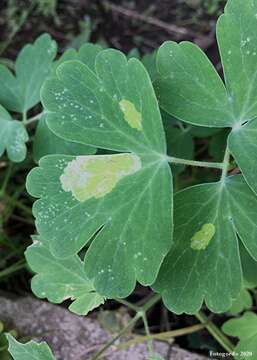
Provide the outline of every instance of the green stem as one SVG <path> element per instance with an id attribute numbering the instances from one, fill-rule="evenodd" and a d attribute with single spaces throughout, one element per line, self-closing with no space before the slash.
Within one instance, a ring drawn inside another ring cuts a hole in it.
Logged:
<path id="1" fill-rule="evenodd" d="M 195 315 L 200 322 L 204 324 L 206 328 L 209 332 L 217 341 L 227 352 L 232 353 L 234 349 L 234 347 L 232 343 L 229 340 L 220 330 L 213 322 L 209 321 L 207 317 L 204 313 L 200 311 L 200 312 Z"/>
<path id="2" fill-rule="evenodd" d="M 169 163 L 186 165 L 193 166 L 202 167 L 213 168 L 222 169 L 224 168 L 223 163 L 217 162 L 211 162 L 199 161 L 183 159 L 169 156 L 167 156 L 167 159 Z"/>
<path id="3" fill-rule="evenodd" d="M 10 163 L 6 172 L 5 176 L 0 192 L 0 196 L 4 196 L 6 189 L 7 186 L 10 178 L 11 177 L 12 169 L 13 166 L 12 163 Z"/>
<path id="4" fill-rule="evenodd" d="M 21 260 L 16 263 L 12 265 L 6 269 L 0 271 L 0 279 L 9 276 L 14 273 L 26 267 L 26 261 L 22 260 Z"/>
<path id="5" fill-rule="evenodd" d="M 25 123 L 25 125 L 28 125 L 34 122 L 39 120 L 42 116 L 44 112 L 42 112 L 38 114 L 33 117 L 30 117 L 32 118 L 26 120 Z"/>
<path id="6" fill-rule="evenodd" d="M 152 296 L 141 308 L 142 311 L 145 312 L 146 312 L 153 306 L 161 300 L 161 296 L 158 294 L 156 294 Z"/>
<path id="7" fill-rule="evenodd" d="M 27 112 L 25 109 L 22 114 L 22 121 L 25 126 L 27 122 Z"/>
<path id="8" fill-rule="evenodd" d="M 134 345 L 145 342 L 149 339 L 156 340 L 160 340 L 167 341 L 170 339 L 182 336 L 196 332 L 197 332 L 205 328 L 205 324 L 198 324 L 188 327 L 179 329 L 155 334 L 151 334 L 150 336 L 137 336 L 134 338 L 128 341 L 117 346 L 117 350 L 120 350 L 125 349 L 133 345 Z"/>
<path id="9" fill-rule="evenodd" d="M 137 306 L 123 299 L 116 298 L 115 301 L 116 301 L 121 304 L 129 308 L 135 312 L 139 312 L 140 311 L 140 307 Z"/>
<path id="10" fill-rule="evenodd" d="M 98 352 L 91 358 L 91 360 L 95 360 L 99 359 L 108 348 L 114 344 L 116 340 L 117 340 L 132 327 L 133 327 L 141 316 L 138 312 L 133 319 L 128 323 L 126 327 L 125 327 L 114 337 Z"/>
<path id="11" fill-rule="evenodd" d="M 229 169 L 230 161 L 230 152 L 228 148 L 228 145 L 226 148 L 224 157 L 223 162 L 223 166 L 221 178 L 221 182 L 223 182 L 225 179 L 227 175 Z"/>
<path id="12" fill-rule="evenodd" d="M 142 312 L 141 315 L 144 325 L 145 331 L 147 338 L 147 345 L 150 357 L 154 355 L 153 346 L 153 338 L 152 340 L 151 335 L 147 319 L 145 312 Z"/>

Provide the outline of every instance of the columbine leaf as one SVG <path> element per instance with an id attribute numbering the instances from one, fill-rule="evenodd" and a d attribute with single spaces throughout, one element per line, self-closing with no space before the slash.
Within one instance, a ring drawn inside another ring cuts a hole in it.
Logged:
<path id="1" fill-rule="evenodd" d="M 156 84 L 161 106 L 169 113 L 186 122 L 198 125 L 214 127 L 232 127 L 228 140 L 228 146 L 247 181 L 256 193 L 257 185 L 255 172 L 257 158 L 256 145 L 257 123 L 257 37 L 257 19 L 256 14 L 257 0 L 229 0 L 225 8 L 225 12 L 220 18 L 217 25 L 217 37 L 224 71 L 226 87 L 205 55 L 197 46 L 190 43 L 184 42 L 179 45 L 173 42 L 167 42 L 158 50 L 157 63 L 160 77 Z"/>
<path id="2" fill-rule="evenodd" d="M 78 60 L 82 62 L 88 66 L 89 68 L 94 69 L 95 59 L 98 53 L 102 50 L 101 46 L 96 44 L 86 43 L 80 47 L 78 51 L 72 48 L 68 49 L 62 54 L 58 60 L 54 62 L 53 69 L 54 73 L 57 70 L 58 66 L 62 64 L 67 61 L 76 60 Z"/>
<path id="3" fill-rule="evenodd" d="M 54 134 L 48 127 L 46 123 L 46 116 L 43 116 L 40 120 L 36 133 L 33 145 L 33 155 L 35 160 L 38 161 L 42 157 L 49 154 L 59 154 L 80 155 L 93 154 L 96 152 L 96 148 L 75 142 L 68 141 Z M 101 50 L 101 48 L 99 45 L 91 44 L 85 44 L 80 47 L 78 53 L 75 49 L 70 49 L 66 50 L 63 54 L 54 64 L 52 68 L 53 75 L 54 77 L 57 67 L 67 61 L 74 60 L 78 60 L 84 63 L 90 68 L 94 68 L 95 59 L 97 55 Z"/>
<path id="4" fill-rule="evenodd" d="M 227 144 L 227 140 L 229 132 L 227 129 L 223 129 L 223 130 L 219 132 L 216 134 L 214 134 L 210 140 L 209 145 L 209 153 L 212 157 L 214 161 L 221 161 L 223 160 Z"/>
<path id="5" fill-rule="evenodd" d="M 204 138 L 215 135 L 215 134 L 220 132 L 222 130 L 219 128 L 213 128 L 200 126 L 190 125 L 189 124 L 188 129 L 191 135 L 197 138 Z"/>
<path id="6" fill-rule="evenodd" d="M 46 155 L 53 154 L 63 154 L 78 155 L 95 154 L 96 149 L 90 146 L 86 146 L 86 145 L 73 142 L 67 141 L 55 135 L 48 127 L 46 123 L 46 117 L 42 116 L 37 127 L 37 128 L 33 144 L 33 155 L 34 159 L 38 162 L 40 158 Z"/>
<path id="7" fill-rule="evenodd" d="M 24 160 L 26 156 L 27 149 L 25 144 L 28 140 L 28 135 L 26 130 L 23 124 L 19 121 L 13 120 L 8 112 L 0 105 L 0 157 L 6 149 L 7 153 L 10 160 L 14 162 L 20 162 Z"/>
<path id="8" fill-rule="evenodd" d="M 164 126 L 166 135 L 167 147 L 167 151 L 169 155 L 174 156 L 180 158 L 188 159 L 192 159 L 193 157 L 194 146 L 193 139 L 189 131 L 189 129 L 185 128 L 180 128 L 174 127 L 170 121 L 164 121 Z M 178 174 L 184 170 L 185 166 L 183 165 L 172 165 L 172 174 Z"/>
<path id="9" fill-rule="evenodd" d="M 56 44 L 47 33 L 37 39 L 33 45 L 30 44 L 25 46 L 18 55 L 15 65 L 15 75 L 13 75 L 7 67 L 0 65 L 0 80 L 1 84 L 0 91 L 0 103 L 9 110 L 22 113 L 27 111 L 38 103 L 40 99 L 40 90 L 43 83 L 50 73 L 53 60 L 56 54 Z"/>
<path id="10" fill-rule="evenodd" d="M 105 299 L 95 292 L 92 282 L 86 278 L 84 270 L 84 265 L 80 258 L 76 255 L 63 259 L 57 259 L 51 254 L 46 243 L 37 239 L 26 251 L 26 258 L 31 269 L 37 274 L 33 277 L 31 286 L 33 291 L 38 298 L 46 298 L 51 302 L 56 303 L 60 303 L 67 299 L 75 300 L 68 309 L 80 315 L 85 315 L 90 311 L 102 304 Z"/>
<path id="11" fill-rule="evenodd" d="M 69 140 L 124 153 L 112 155 L 80 156 L 49 156 L 41 159 L 39 168 L 33 170 L 28 179 L 28 190 L 33 196 L 42 198 L 34 205 L 34 213 L 37 218 L 37 229 L 48 242 L 52 253 L 59 257 L 66 257 L 77 252 L 96 234 L 86 254 L 85 263 L 87 276 L 94 279 L 94 285 L 97 291 L 107 297 L 126 297 L 133 289 L 137 280 L 146 286 L 154 282 L 161 263 L 170 248 L 172 233 L 172 180 L 166 157 L 166 147 L 159 109 L 148 74 L 140 62 L 136 59 L 127 60 L 123 54 L 114 50 L 104 50 L 97 55 L 94 71 L 84 64 L 76 61 L 64 63 L 57 70 L 57 78 L 47 81 L 42 92 L 42 99 L 48 113 L 47 124 L 57 135 Z"/>
<path id="12" fill-rule="evenodd" d="M 255 195 L 249 188 L 240 174 L 229 178 L 224 182 L 205 184 L 195 186 L 182 191 L 176 194 L 174 203 L 175 215 L 175 230 L 174 234 L 175 244 L 166 258 L 161 269 L 154 289 L 161 293 L 166 306 L 177 314 L 184 312 L 191 314 L 198 311 L 204 301 L 211 311 L 218 312 L 226 312 L 231 306 L 232 300 L 237 297 L 242 285 L 241 265 L 238 246 L 237 234 L 252 257 L 256 258 L 257 251 L 256 246 L 257 229 L 256 225 L 257 200 Z"/>
<path id="13" fill-rule="evenodd" d="M 22 344 L 15 340 L 12 336 L 7 334 L 7 338 L 9 342 L 9 349 L 8 349 L 14 360 L 55 360 L 55 358 L 52 353 L 48 346 L 45 342 L 39 343 L 37 343 L 33 341 L 31 341 L 25 344 Z"/>
<path id="14" fill-rule="evenodd" d="M 248 251 L 247 251 L 243 245 L 241 245 L 240 248 L 240 258 L 241 256 L 243 274 L 245 283 L 248 288 L 253 288 L 257 286 L 257 262 L 250 256 Z"/>
<path id="15" fill-rule="evenodd" d="M 234 350 L 237 354 L 234 356 L 237 360 L 250 357 L 255 358 L 257 354 L 257 315 L 251 312 L 246 312 L 241 318 L 228 320 L 222 327 L 223 331 L 228 335 L 236 337 L 240 339 L 237 345 Z M 244 358 L 244 354 L 246 354 Z"/>
<path id="16" fill-rule="evenodd" d="M 236 299 L 234 300 L 230 309 L 229 308 L 229 313 L 233 314 L 237 314 L 243 311 L 244 310 L 250 309 L 253 304 L 251 295 L 249 291 L 245 288 L 243 287 L 240 292 Z"/>
<path id="17" fill-rule="evenodd" d="M 164 43 L 160 48 L 157 54 L 157 66 L 160 76 L 155 84 L 161 107 L 166 111 L 182 121 L 197 125 L 216 127 L 224 127 L 229 126 L 234 123 L 230 108 L 231 106 L 228 99 L 226 89 L 215 69 L 206 56 L 197 46 L 189 42 L 183 42 L 179 44 L 170 41 Z"/>
<path id="18" fill-rule="evenodd" d="M 140 57 L 140 53 L 138 49 L 137 48 L 133 48 L 128 52 L 127 57 L 127 59 L 135 58 L 140 59 L 141 55 Z"/>
<path id="19" fill-rule="evenodd" d="M 154 81 L 158 76 L 158 74 L 156 64 L 156 51 L 153 52 L 149 54 L 145 54 L 142 58 L 142 62 L 146 68 L 150 76 L 152 81 Z"/>

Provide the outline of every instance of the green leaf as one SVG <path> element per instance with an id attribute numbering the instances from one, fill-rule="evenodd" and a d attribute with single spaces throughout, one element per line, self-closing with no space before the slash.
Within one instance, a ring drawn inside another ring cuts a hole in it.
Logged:
<path id="1" fill-rule="evenodd" d="M 138 49 L 136 48 L 132 48 L 127 55 L 128 60 L 129 59 L 134 58 L 140 59 L 140 53 Z"/>
<path id="2" fill-rule="evenodd" d="M 228 177 L 225 181 L 194 186 L 175 194 L 174 211 L 175 217 L 174 221 L 175 225 L 174 237 L 175 243 L 162 266 L 156 284 L 152 287 L 161 294 L 166 305 L 171 310 L 178 314 L 185 313 L 194 314 L 200 309 L 204 300 L 209 309 L 214 312 L 226 312 L 231 306 L 233 301 L 239 294 L 242 284 L 242 277 L 237 234 L 253 258 L 256 258 L 257 251 L 256 247 L 257 229 L 256 225 L 257 199 L 255 195 L 249 188 L 241 175 Z"/>
<path id="3" fill-rule="evenodd" d="M 25 344 L 22 344 L 15 340 L 11 335 L 7 334 L 7 338 L 9 342 L 9 351 L 12 356 L 14 360 L 55 360 L 55 358 L 52 353 L 48 346 L 45 342 L 39 343 L 37 343 L 33 341 L 31 341 Z"/>
<path id="4" fill-rule="evenodd" d="M 155 84 L 161 107 L 170 114 L 181 120 L 192 124 L 210 127 L 226 127 L 234 124 L 232 115 L 230 109 L 231 105 L 228 99 L 226 89 L 215 69 L 206 56 L 199 47 L 189 42 L 183 42 L 179 44 L 170 41 L 164 43 L 160 48 L 157 54 L 157 68 L 160 75 Z"/>
<path id="5" fill-rule="evenodd" d="M 67 141 L 55 135 L 48 127 L 46 123 L 46 116 L 42 116 L 37 127 L 37 128 L 33 144 L 33 155 L 34 159 L 38 162 L 40 158 L 46 155 L 53 154 L 61 154 L 80 155 L 93 154 L 97 151 L 95 148 L 81 144 Z"/>
<path id="6" fill-rule="evenodd" d="M 226 87 L 214 68 L 205 55 L 197 46 L 187 42 L 177 44 L 173 42 L 165 42 L 158 51 L 157 60 L 157 65 L 160 76 L 156 83 L 156 88 L 159 98 L 161 107 L 172 115 L 183 121 L 193 124 L 210 127 L 228 127 L 233 128 L 228 138 L 228 146 L 237 163 L 251 188 L 257 193 L 257 185 L 255 172 L 257 157 L 256 144 L 257 122 L 257 45 L 257 19 L 256 14 L 257 0 L 228 0 L 224 13 L 220 18 L 217 25 L 217 36 L 223 67 Z"/>
<path id="7" fill-rule="evenodd" d="M 223 161 L 224 156 L 227 144 L 228 133 L 229 133 L 227 129 L 224 129 L 213 135 L 209 143 L 209 153 L 213 158 L 214 161 Z"/>
<path id="8" fill-rule="evenodd" d="M 145 54 L 142 58 L 142 62 L 146 68 L 150 76 L 152 81 L 156 80 L 157 76 L 158 78 L 158 73 L 156 65 L 156 56 L 157 54 L 155 50 L 154 52 L 149 54 Z"/>
<path id="9" fill-rule="evenodd" d="M 165 131 L 166 133 L 167 149 L 168 154 L 175 157 L 187 159 L 192 159 L 193 157 L 194 146 L 193 139 L 189 132 L 189 129 L 185 128 L 178 128 L 174 127 L 170 121 L 165 121 L 164 124 Z M 177 174 L 181 173 L 185 167 L 184 165 L 172 165 L 172 173 Z"/>
<path id="10" fill-rule="evenodd" d="M 39 161 L 40 158 L 46 155 L 51 154 L 60 154 L 79 155 L 94 154 L 96 151 L 96 149 L 90 146 L 86 146 L 85 144 L 80 144 L 77 142 L 66 141 L 66 140 L 58 136 L 52 131 L 48 127 L 46 123 L 46 116 L 43 116 L 40 120 L 36 133 L 33 145 L 33 154 L 35 161 Z M 100 52 L 102 48 L 98 45 L 90 44 L 88 43 L 81 46 L 78 52 L 74 49 L 70 49 L 66 50 L 63 54 L 54 64 L 52 68 L 53 76 L 55 76 L 56 68 L 65 62 L 72 60 L 78 60 L 86 64 L 89 68 L 93 68 L 96 56 Z"/>
<path id="11" fill-rule="evenodd" d="M 47 81 L 42 92 L 42 99 L 48 113 L 47 124 L 56 134 L 68 140 L 124 153 L 123 154 L 86 156 L 49 156 L 40 160 L 39 167 L 30 173 L 27 183 L 28 190 L 33 196 L 41 198 L 34 206 L 34 213 L 37 219 L 38 232 L 49 242 L 51 252 L 58 257 L 66 257 L 76 253 L 95 236 L 86 254 L 85 261 L 86 274 L 90 279 L 94 279 L 94 286 L 99 293 L 108 297 L 125 297 L 135 288 L 136 280 L 145 285 L 152 284 L 155 280 L 161 264 L 171 245 L 172 235 L 172 178 L 166 158 L 166 143 L 157 101 L 148 74 L 140 62 L 134 58 L 128 61 L 123 54 L 115 50 L 103 50 L 96 56 L 95 71 L 82 63 L 74 61 L 62 64 L 57 70 L 57 78 Z"/>
<path id="12" fill-rule="evenodd" d="M 223 326 L 222 328 L 225 333 L 230 336 L 238 337 L 240 339 L 234 351 L 237 353 L 234 357 L 238 359 L 256 358 L 257 354 L 257 315 L 252 312 L 246 312 L 241 318 L 233 319 L 228 320 Z"/>
<path id="13" fill-rule="evenodd" d="M 237 314 L 243 311 L 251 308 L 253 304 L 252 298 L 250 293 L 246 288 L 242 288 L 237 298 L 233 301 L 232 306 L 229 310 L 229 313 L 233 314 Z"/>
<path id="14" fill-rule="evenodd" d="M 54 74 L 59 66 L 65 62 L 73 60 L 78 60 L 82 62 L 86 65 L 91 69 L 94 69 L 95 59 L 98 53 L 102 50 L 101 46 L 96 44 L 86 43 L 81 46 L 77 52 L 75 49 L 68 49 L 62 54 L 58 60 L 54 62 L 53 69 Z"/>
<path id="15" fill-rule="evenodd" d="M 89 41 L 91 36 L 92 30 L 92 24 L 91 19 L 89 16 L 85 16 L 83 20 L 79 21 L 79 34 L 76 36 L 72 36 L 72 39 L 68 45 L 71 48 L 79 49 L 81 46 L 83 44 Z"/>
<path id="16" fill-rule="evenodd" d="M 248 288 L 253 288 L 257 286 L 257 262 L 250 256 L 248 251 L 247 251 L 243 245 L 241 245 L 240 248 L 240 255 L 242 263 L 242 268 L 243 272 L 244 280 Z"/>
<path id="17" fill-rule="evenodd" d="M 55 61 L 54 62 L 52 66 L 52 73 L 54 74 L 58 66 L 67 61 L 73 60 L 77 60 L 78 58 L 78 52 L 74 49 L 72 48 L 68 48 L 70 49 L 65 50 L 59 58 Z"/>
<path id="18" fill-rule="evenodd" d="M 213 128 L 200 126 L 190 125 L 188 128 L 190 132 L 192 135 L 193 136 L 197 138 L 205 138 L 211 136 L 220 132 L 222 130 L 219 128 Z"/>
<path id="19" fill-rule="evenodd" d="M 257 159 L 256 154 L 257 124 L 255 119 L 249 123 L 243 126 L 237 131 L 236 130 L 231 133 L 228 138 L 228 145 L 230 150 L 249 185 L 252 189 L 257 195 L 257 185 L 255 173 L 256 171 L 256 163 Z"/>
<path id="20" fill-rule="evenodd" d="M 36 105 L 40 99 L 40 90 L 43 83 L 50 73 L 53 60 L 56 54 L 56 44 L 47 33 L 37 39 L 33 45 L 30 44 L 25 46 L 18 55 L 15 65 L 15 77 L 6 66 L 0 65 L 0 80 L 1 84 L 0 91 L 0 103 L 9 110 L 22 113 L 27 111 Z"/>
<path id="21" fill-rule="evenodd" d="M 80 258 L 76 255 L 63 259 L 58 259 L 53 256 L 48 249 L 48 245 L 40 241 L 37 237 L 33 244 L 27 249 L 25 254 L 29 265 L 34 272 L 37 273 L 32 280 L 32 290 L 37 297 L 42 298 L 46 298 L 51 302 L 56 303 L 60 303 L 67 299 L 70 299 L 74 301 L 69 308 L 72 311 L 80 315 L 85 315 L 90 311 L 102 304 L 105 299 L 95 292 L 92 282 L 86 278 L 84 270 L 84 265 Z"/>
<path id="22" fill-rule="evenodd" d="M 19 121 L 13 120 L 8 112 L 0 105 L 0 157 L 6 149 L 7 153 L 10 160 L 14 162 L 20 162 L 24 160 L 26 156 L 27 149 L 25 143 L 29 140 L 28 135 L 26 130 L 23 124 Z"/>

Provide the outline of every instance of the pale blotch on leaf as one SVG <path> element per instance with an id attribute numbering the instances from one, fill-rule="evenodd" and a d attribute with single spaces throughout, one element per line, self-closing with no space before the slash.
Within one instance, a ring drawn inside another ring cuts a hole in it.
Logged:
<path id="1" fill-rule="evenodd" d="M 135 105 L 131 102 L 127 100 L 124 99 L 119 102 L 119 104 L 120 108 L 124 115 L 124 118 L 131 127 L 136 129 L 140 131 L 142 131 L 142 117 L 141 113 L 136 110 Z"/>
<path id="2" fill-rule="evenodd" d="M 194 250 L 205 250 L 209 244 L 211 240 L 215 234 L 215 226 L 211 223 L 205 223 L 199 231 L 195 233 L 191 239 L 191 248 Z"/>
<path id="3" fill-rule="evenodd" d="M 101 198 L 112 191 L 120 179 L 137 171 L 141 168 L 141 160 L 137 155 L 125 153 L 123 154 L 105 155 L 79 156 L 70 162 L 69 162 L 60 178 L 62 189 L 66 192 L 72 192 L 72 194 L 78 201 L 83 202 L 91 198 Z"/>

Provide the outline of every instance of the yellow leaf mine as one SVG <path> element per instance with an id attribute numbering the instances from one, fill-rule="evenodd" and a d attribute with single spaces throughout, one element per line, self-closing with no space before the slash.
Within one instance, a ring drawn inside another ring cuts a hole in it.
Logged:
<path id="1" fill-rule="evenodd" d="M 127 122 L 131 127 L 136 129 L 140 131 L 142 131 L 142 117 L 141 113 L 136 110 L 135 105 L 131 102 L 127 100 L 124 99 L 119 102 L 119 104 L 120 108 L 124 115 L 124 117 Z"/>
<path id="2" fill-rule="evenodd" d="M 60 178 L 62 189 L 66 192 L 72 192 L 72 194 L 78 201 L 83 202 L 91 198 L 100 198 L 111 192 L 121 178 L 134 173 L 141 168 L 141 163 L 140 158 L 136 155 L 123 153 L 125 154 L 105 155 L 79 156 L 70 162 L 69 162 Z"/>
<path id="3" fill-rule="evenodd" d="M 215 234 L 215 226 L 211 223 L 206 223 L 208 224 L 204 224 L 200 230 L 194 234 L 192 238 L 191 239 L 191 248 L 194 250 L 205 250 L 209 244 L 211 240 Z"/>

